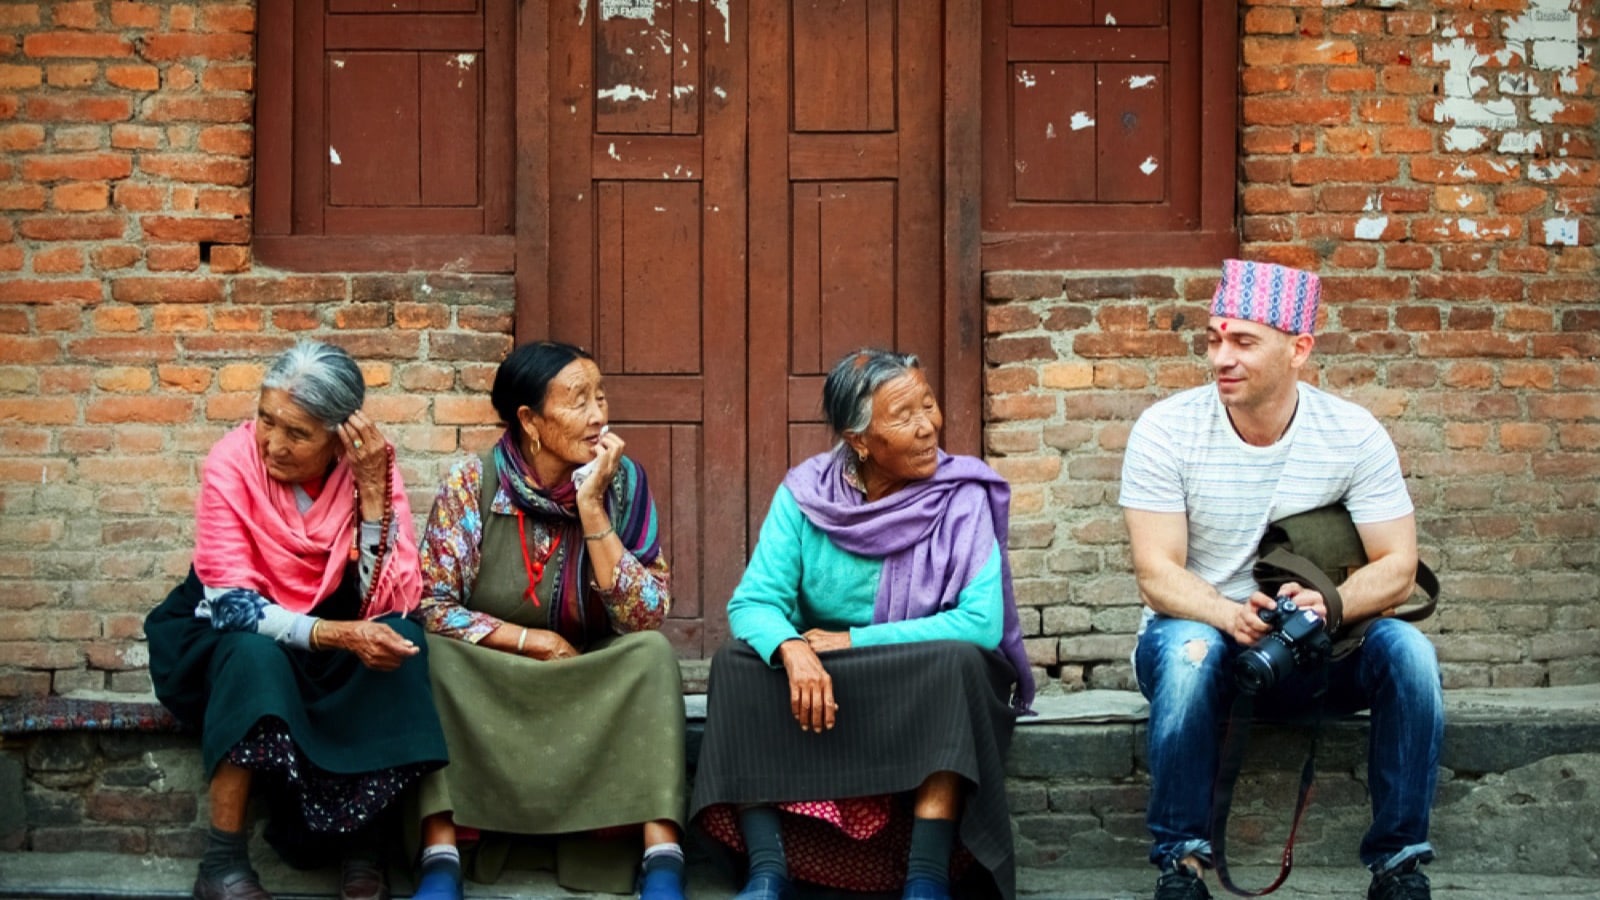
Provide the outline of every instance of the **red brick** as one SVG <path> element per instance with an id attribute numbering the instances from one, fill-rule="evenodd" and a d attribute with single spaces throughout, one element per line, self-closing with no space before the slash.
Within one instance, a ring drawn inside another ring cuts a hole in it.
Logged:
<path id="1" fill-rule="evenodd" d="M 125 28 L 154 28 L 160 25 L 160 8 L 153 4 L 134 2 L 122 2 L 115 0 L 111 4 L 110 16 L 113 24 Z"/>
<path id="2" fill-rule="evenodd" d="M 1244 28 L 1246 34 L 1294 34 L 1299 30 L 1294 10 L 1256 7 L 1248 10 L 1245 15 Z"/>
<path id="3" fill-rule="evenodd" d="M 171 60 L 197 58 L 206 59 L 239 60 L 252 58 L 254 47 L 253 36 L 248 34 L 175 34 L 151 34 L 142 41 L 142 55 L 149 60 Z"/>
<path id="4" fill-rule="evenodd" d="M 217 279 L 172 277 L 123 277 L 112 280 L 112 298 L 120 302 L 141 303 L 210 303 L 221 302 L 223 295 L 223 283 Z"/>
<path id="5" fill-rule="evenodd" d="M 139 247 L 129 244 L 114 244 L 100 246 L 93 251 L 92 260 L 96 268 L 103 270 L 112 270 L 130 267 L 138 262 L 142 257 L 142 252 Z"/>
<path id="6" fill-rule="evenodd" d="M 213 326 L 218 332 L 260 332 L 265 326 L 265 311 L 258 307 L 249 307 L 229 306 L 216 309 L 213 318 Z"/>
<path id="7" fill-rule="evenodd" d="M 1466 300 L 1506 303 L 1521 301 L 1523 292 L 1523 280 L 1516 277 L 1494 276 L 1446 275 L 1422 275 L 1417 278 L 1416 284 L 1417 296 L 1459 301 Z"/>
<path id="8" fill-rule="evenodd" d="M 1385 263 L 1389 268 L 1408 270 L 1430 268 L 1434 263 L 1433 251 L 1427 247 L 1408 244 L 1395 244 L 1385 248 Z"/>
<path id="9" fill-rule="evenodd" d="M 1286 93 L 1294 88 L 1296 71 L 1286 68 L 1250 68 L 1241 73 L 1241 86 L 1246 96 Z"/>
<path id="10" fill-rule="evenodd" d="M 345 300 L 347 293 L 346 279 L 339 276 L 293 276 L 236 278 L 232 283 L 232 301 L 237 304 L 287 304 L 333 302 Z"/>
<path id="11" fill-rule="evenodd" d="M 43 210 L 49 192 L 41 185 L 13 183 L 11 184 L 0 184 L 0 210 Z"/>
<path id="12" fill-rule="evenodd" d="M 248 221 L 230 218 L 171 217 L 165 216 L 146 216 L 139 219 L 145 238 L 170 242 L 209 242 L 242 244 L 250 239 L 250 226 Z"/>
<path id="13" fill-rule="evenodd" d="M 131 334 L 125 335 L 92 337 L 72 341 L 66 350 L 71 358 L 114 362 L 129 362 L 142 361 L 157 362 L 168 361 L 176 356 L 177 349 L 173 338 Z"/>
<path id="14" fill-rule="evenodd" d="M 130 99 L 121 97 L 63 97 L 52 95 L 34 95 L 26 99 L 27 118 L 38 121 L 68 121 L 109 122 L 128 120 L 132 114 L 132 103 Z"/>
<path id="15" fill-rule="evenodd" d="M 0 245 L 0 272 L 11 272 L 20 271 L 23 267 L 24 259 L 23 248 L 14 244 Z"/>
<path id="16" fill-rule="evenodd" d="M 83 30 L 97 27 L 101 24 L 100 15 L 93 0 L 72 0 L 72 2 L 56 2 L 52 7 L 52 22 L 57 27 Z"/>
<path id="17" fill-rule="evenodd" d="M 1347 182 L 1388 183 L 1395 181 L 1399 174 L 1399 160 L 1388 157 L 1376 157 L 1364 158 L 1348 157 L 1338 158 L 1313 157 L 1295 159 L 1291 171 L 1291 178 L 1295 184 L 1316 184 L 1328 182 Z"/>
<path id="18" fill-rule="evenodd" d="M 252 114 L 252 104 L 249 98 L 206 96 L 158 96 L 152 100 L 144 115 L 145 120 L 153 122 L 211 122 L 236 123 L 249 121 Z M 201 145 L 202 150 L 208 149 Z"/>
<path id="19" fill-rule="evenodd" d="M 1291 128 L 1272 128 L 1258 127 L 1244 130 L 1242 137 L 1242 151 L 1248 155 L 1256 155 L 1267 154 L 1272 155 L 1298 152 L 1300 146 L 1295 130 Z"/>
<path id="20" fill-rule="evenodd" d="M 45 129 L 41 126 L 30 122 L 0 126 L 0 151 L 26 151 L 35 150 L 43 146 L 45 138 Z"/>
<path id="21" fill-rule="evenodd" d="M 154 245 L 147 247 L 145 255 L 147 267 L 152 271 L 193 271 L 199 268 L 200 256 L 198 244 L 175 244 L 171 245 Z"/>
<path id="22" fill-rule="evenodd" d="M 107 67 L 105 73 L 106 81 L 113 86 L 130 90 L 154 91 L 160 88 L 160 72 L 156 67 L 148 65 L 119 65 Z"/>
<path id="23" fill-rule="evenodd" d="M 1535 218 L 1528 221 L 1530 243 L 1550 246 L 1572 246 L 1573 237 L 1570 231 L 1572 223 L 1576 223 L 1576 245 L 1583 246 L 1595 244 L 1595 231 L 1592 223 L 1586 218 L 1562 217 L 1558 219 L 1546 218 Z"/>
<path id="24" fill-rule="evenodd" d="M 1337 125 L 1350 121 L 1351 115 L 1350 103 L 1346 100 L 1330 99 L 1309 99 L 1301 97 L 1280 99 L 1248 97 L 1243 101 L 1244 125 L 1273 125 L 1306 124 Z"/>
<path id="25" fill-rule="evenodd" d="M 215 32 L 254 32 L 256 23 L 255 10 L 249 5 L 233 5 L 229 6 L 207 4 L 201 8 L 200 22 L 201 30 Z"/>
<path id="26" fill-rule="evenodd" d="M 145 173 L 186 182 L 231 185 L 243 185 L 248 183 L 250 175 L 250 163 L 241 160 L 221 159 L 200 155 L 171 153 L 167 154 L 146 154 L 140 158 L 140 170 Z"/>
<path id="27" fill-rule="evenodd" d="M 60 344 L 55 338 L 27 337 L 2 337 L 0 341 L 0 355 L 9 365 L 33 365 L 58 362 L 60 356 Z"/>
<path id="28" fill-rule="evenodd" d="M 1550 192 L 1546 189 L 1534 187 L 1509 187 L 1496 192 L 1494 199 L 1496 207 L 1500 212 L 1510 214 L 1523 214 L 1543 206 L 1550 199 Z"/>
<path id="29" fill-rule="evenodd" d="M 73 63 L 71 64 L 52 64 L 46 68 L 46 80 L 50 86 L 67 89 L 88 87 L 99 79 L 99 66 L 95 63 Z"/>
<path id="30" fill-rule="evenodd" d="M 76 183 L 56 187 L 51 193 L 51 208 L 64 211 L 90 212 L 104 209 L 108 206 L 109 187 L 104 183 Z"/>
<path id="31" fill-rule="evenodd" d="M 39 216 L 26 218 L 20 223 L 19 232 L 25 237 L 37 240 L 102 240 L 122 237 L 126 228 L 126 220 L 119 216 L 99 216 L 73 215 L 69 216 Z"/>
<path id="32" fill-rule="evenodd" d="M 210 63 L 205 67 L 201 80 L 201 87 L 208 91 L 233 91 L 248 92 L 255 89 L 255 67 L 251 64 Z"/>
<path id="33" fill-rule="evenodd" d="M 1392 124 L 1410 124 L 1414 119 L 1408 101 L 1402 99 L 1382 98 L 1361 101 L 1356 108 L 1359 121 Z"/>
<path id="34" fill-rule="evenodd" d="M 1462 357 L 1517 358 L 1527 356 L 1528 346 L 1526 339 L 1489 332 L 1462 332 L 1421 333 L 1418 337 L 1417 353 L 1423 357 Z"/>
<path id="35" fill-rule="evenodd" d="M 1547 332 L 1555 328 L 1555 318 L 1553 312 L 1549 310 L 1522 306 L 1515 306 L 1503 309 L 1501 326 L 1508 331 Z"/>
<path id="36" fill-rule="evenodd" d="M 82 249 L 75 245 L 37 250 L 33 255 L 32 270 L 37 274 L 76 274 L 83 270 L 84 258 Z"/>
<path id="37" fill-rule="evenodd" d="M 1326 90 L 1336 93 L 1367 93 L 1376 89 L 1377 77 L 1374 71 L 1369 68 L 1342 68 L 1328 71 L 1325 76 Z"/>
<path id="38" fill-rule="evenodd" d="M 78 411 L 76 398 L 68 397 L 26 397 L 20 398 L 0 396 L 0 423 L 17 423 L 41 425 L 67 425 L 77 422 Z"/>
<path id="39" fill-rule="evenodd" d="M 1191 351 L 1189 345 L 1182 336 L 1171 333 L 1121 333 L 1111 334 L 1090 332 L 1075 335 L 1073 349 L 1079 356 L 1091 359 L 1133 357 L 1172 357 L 1185 355 Z"/>
<path id="40" fill-rule="evenodd" d="M 152 327 L 157 333 L 196 332 L 209 328 L 209 317 L 205 308 L 197 305 L 159 306 L 152 313 Z"/>
<path id="41" fill-rule="evenodd" d="M 36 26 L 40 24 L 39 7 L 32 3 L 12 3 L 0 7 L 0 28 L 20 28 L 24 26 Z"/>
<path id="42" fill-rule="evenodd" d="M 1248 185 L 1243 188 L 1242 203 L 1244 212 L 1253 214 L 1270 213 L 1309 212 L 1313 207 L 1313 199 L 1311 191 L 1306 188 L 1297 188 L 1272 185 Z"/>
<path id="43" fill-rule="evenodd" d="M 127 124 L 112 125 L 111 142 L 115 149 L 156 149 L 162 145 L 163 134 L 161 129 L 148 126 Z"/>
<path id="44" fill-rule="evenodd" d="M 166 189 L 156 185 L 122 182 L 117 185 L 113 193 L 113 201 L 117 207 L 131 211 L 142 212 L 162 209 L 165 203 Z"/>
<path id="45" fill-rule="evenodd" d="M 1432 242 L 1493 241 L 1516 240 L 1522 236 L 1523 220 L 1506 217 L 1464 216 L 1443 218 L 1435 217 L 1419 217 L 1411 222 L 1411 234 L 1413 241 Z"/>
<path id="46" fill-rule="evenodd" d="M 1383 32 L 1383 16 L 1378 10 L 1342 10 L 1329 15 L 1327 25 L 1328 33 L 1335 34 L 1376 35 Z"/>
<path id="47" fill-rule="evenodd" d="M 1380 148 L 1385 153 L 1420 153 L 1430 151 L 1434 146 L 1434 130 L 1418 127 L 1391 126 L 1382 128 L 1380 135 Z"/>
<path id="48" fill-rule="evenodd" d="M 41 69 L 36 66 L 4 64 L 0 64 L 0 89 L 10 90 L 27 89 L 40 85 L 43 80 Z"/>
<path id="49" fill-rule="evenodd" d="M 85 410 L 84 421 L 93 424 L 126 423 L 180 424 L 194 420 L 195 404 L 192 398 L 163 395 L 138 397 L 103 397 L 90 401 Z"/>
<path id="50" fill-rule="evenodd" d="M 101 301 L 103 293 L 100 282 L 95 280 L 47 279 L 21 279 L 11 278 L 0 282 L 0 302 L 45 303 L 76 302 L 94 303 Z"/>
<path id="51" fill-rule="evenodd" d="M 1502 366 L 1500 385 L 1506 389 L 1529 388 L 1539 390 L 1551 390 L 1555 384 L 1555 376 L 1548 363 L 1517 362 L 1509 361 Z"/>
<path id="52" fill-rule="evenodd" d="M 300 307 L 283 307 L 272 310 L 271 323 L 273 328 L 284 331 L 308 331 L 323 327 L 324 322 L 317 309 Z"/>
<path id="53" fill-rule="evenodd" d="M 1338 65 L 1353 65 L 1358 62 L 1356 45 L 1348 40 L 1309 40 L 1302 38 L 1253 37 L 1247 36 L 1242 41 L 1242 56 L 1245 67 L 1277 65 L 1303 66 Z"/>
<path id="54" fill-rule="evenodd" d="M 202 129 L 197 138 L 197 145 L 199 149 L 208 153 L 223 155 L 245 157 L 251 156 L 253 152 L 253 134 L 249 128 L 216 126 Z"/>
<path id="55" fill-rule="evenodd" d="M 250 270 L 251 254 L 248 246 L 234 245 L 218 245 L 211 248 L 209 256 L 209 268 L 214 273 L 237 273 Z"/>
<path id="56" fill-rule="evenodd" d="M 1335 248 L 1329 259 L 1330 264 L 1339 268 L 1356 269 L 1370 269 L 1375 267 L 1379 260 L 1379 252 L 1376 247 L 1345 243 Z"/>
<path id="57" fill-rule="evenodd" d="M 1450 271 L 1480 271 L 1488 266 L 1492 253 L 1492 249 L 1481 247 L 1464 247 L 1449 246 L 1440 248 L 1439 259 L 1441 268 Z"/>
<path id="58" fill-rule="evenodd" d="M 169 364 L 164 364 L 157 367 L 157 378 L 163 388 L 179 390 L 188 393 L 196 394 L 203 393 L 210 387 L 213 377 L 213 372 L 209 368 Z"/>
<path id="59" fill-rule="evenodd" d="M 26 55 L 32 57 L 75 57 L 84 58 L 107 57 L 125 57 L 133 55 L 134 49 L 132 42 L 120 35 L 105 33 L 87 33 L 62 31 L 27 34 L 23 39 L 23 50 Z"/>

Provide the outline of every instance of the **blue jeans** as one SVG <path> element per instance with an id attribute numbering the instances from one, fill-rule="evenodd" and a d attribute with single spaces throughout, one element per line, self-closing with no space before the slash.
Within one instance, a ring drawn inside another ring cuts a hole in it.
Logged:
<path id="1" fill-rule="evenodd" d="M 1327 667 L 1326 711 L 1333 715 L 1372 709 L 1367 766 L 1374 820 L 1360 846 L 1361 861 L 1379 874 L 1417 857 L 1426 863 L 1434 855 L 1427 838 L 1443 734 L 1443 702 L 1437 657 L 1431 643 L 1411 624 L 1394 619 L 1374 621 L 1361 648 Z M 1210 864 L 1210 805 L 1224 727 L 1235 695 L 1231 663 L 1242 647 L 1207 624 L 1157 615 L 1140 635 L 1134 657 L 1139 688 L 1150 703 L 1147 758 L 1152 780 L 1146 822 L 1154 838 L 1150 860 L 1165 871 L 1190 854 Z M 1255 699 L 1257 713 L 1305 713 L 1315 708 L 1311 699 L 1324 680 L 1320 672 L 1297 672 Z"/>

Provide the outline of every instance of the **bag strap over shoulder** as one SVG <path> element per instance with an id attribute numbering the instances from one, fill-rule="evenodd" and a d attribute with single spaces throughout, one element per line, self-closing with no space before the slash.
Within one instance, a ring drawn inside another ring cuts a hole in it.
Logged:
<path id="1" fill-rule="evenodd" d="M 1335 638 L 1334 657 L 1339 659 L 1359 646 L 1366 630 L 1376 618 L 1368 619 L 1345 629 L 1343 622 L 1343 603 L 1337 587 L 1351 570 L 1368 562 L 1358 531 L 1343 504 L 1334 504 L 1287 517 L 1269 526 L 1261 542 L 1252 574 L 1263 592 L 1275 594 L 1282 585 L 1292 581 L 1308 587 L 1323 595 L 1328 612 L 1328 631 Z M 1436 574 L 1419 559 L 1414 580 L 1428 598 L 1422 603 L 1395 611 L 1391 615 L 1404 621 L 1415 622 L 1428 618 L 1437 607 L 1440 585 Z"/>

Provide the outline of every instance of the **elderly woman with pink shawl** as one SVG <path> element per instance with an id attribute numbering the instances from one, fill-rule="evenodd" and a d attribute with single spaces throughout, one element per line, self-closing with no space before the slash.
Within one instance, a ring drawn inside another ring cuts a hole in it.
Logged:
<path id="1" fill-rule="evenodd" d="M 271 808 L 267 838 L 292 864 L 306 866 L 342 859 L 341 900 L 374 900 L 385 895 L 375 822 L 405 788 L 446 761 L 445 742 L 431 699 L 422 629 L 403 617 L 419 604 L 421 585 L 413 521 L 391 445 L 360 411 L 365 389 L 362 373 L 346 352 L 330 345 L 303 341 L 277 358 L 264 376 L 257 417 L 225 434 L 206 457 L 196 511 L 196 545 L 190 574 L 145 621 L 157 697 L 181 719 L 201 730 L 203 763 L 210 780 L 211 827 L 192 896 L 201 900 L 271 900 L 248 861 L 246 807 L 253 783 Z"/>
<path id="2" fill-rule="evenodd" d="M 747 881 L 734 900 L 790 900 L 796 880 L 857 891 L 900 891 L 903 900 L 1014 895 L 1014 858 L 1004 784 L 1004 760 L 1016 715 L 1027 712 L 1035 690 L 1012 593 L 1006 550 L 1010 488 L 980 459 L 945 454 L 939 447 L 943 414 L 914 356 L 870 349 L 847 355 L 829 373 L 823 388 L 823 408 L 840 444 L 792 468 L 774 496 L 749 565 L 727 608 L 734 641 L 718 652 L 711 667 L 706 728 L 696 774 L 690 815 L 700 829 L 748 857 Z"/>

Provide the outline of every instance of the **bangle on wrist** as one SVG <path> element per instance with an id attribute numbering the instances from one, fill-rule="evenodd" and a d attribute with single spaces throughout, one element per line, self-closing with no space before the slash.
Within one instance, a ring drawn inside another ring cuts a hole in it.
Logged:
<path id="1" fill-rule="evenodd" d="M 528 628 L 522 628 L 516 645 L 516 652 L 519 654 L 523 653 L 528 634 Z"/>
<path id="2" fill-rule="evenodd" d="M 323 619 L 318 618 L 312 625 L 309 632 L 308 641 L 311 650 L 319 652 L 322 648 L 318 633 L 323 623 Z"/>
<path id="3" fill-rule="evenodd" d="M 604 530 L 594 534 L 585 534 L 583 539 L 587 542 L 601 541 L 614 533 L 614 528 L 609 526 Z"/>

